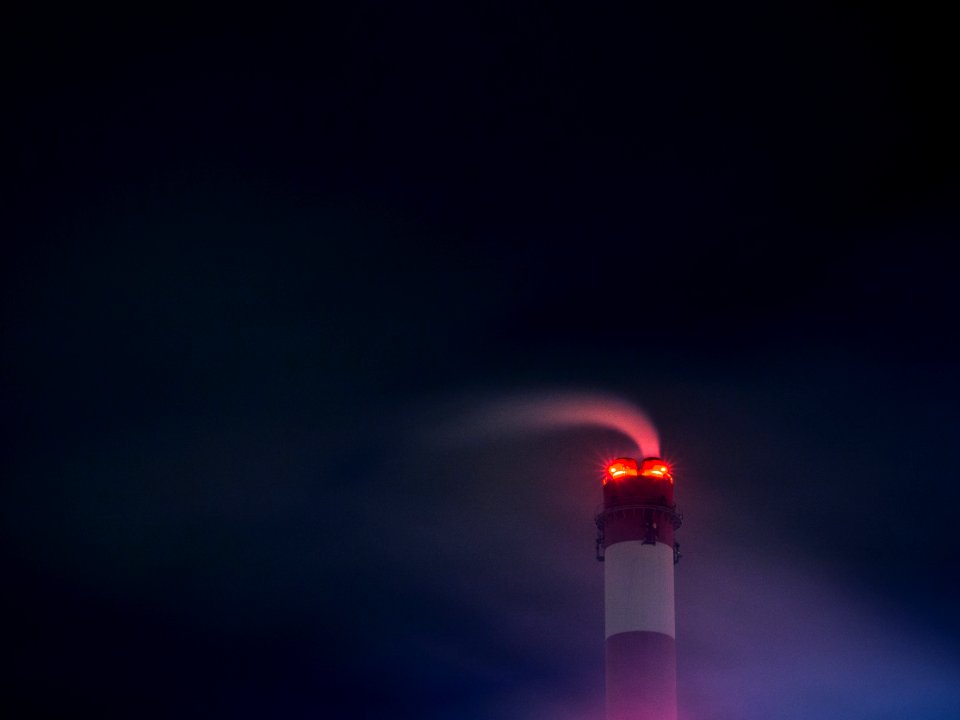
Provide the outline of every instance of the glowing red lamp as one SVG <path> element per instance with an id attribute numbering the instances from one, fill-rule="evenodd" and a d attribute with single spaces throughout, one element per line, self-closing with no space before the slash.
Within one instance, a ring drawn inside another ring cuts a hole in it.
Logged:
<path id="1" fill-rule="evenodd" d="M 604 479 L 604 484 L 611 479 L 616 480 L 638 476 L 638 468 L 637 461 L 631 458 L 618 458 L 607 464 Z"/>
<path id="2" fill-rule="evenodd" d="M 644 459 L 641 465 L 639 474 L 644 477 L 648 477 L 658 479 L 666 479 L 673 483 L 673 477 L 669 467 L 663 460 L 659 458 L 652 457 Z"/>

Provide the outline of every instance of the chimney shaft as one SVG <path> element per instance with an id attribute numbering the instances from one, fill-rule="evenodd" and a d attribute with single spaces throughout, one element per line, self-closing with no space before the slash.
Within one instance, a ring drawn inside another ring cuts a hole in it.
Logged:
<path id="1" fill-rule="evenodd" d="M 674 567 L 678 554 L 673 534 L 682 521 L 673 501 L 673 478 L 668 466 L 658 458 L 647 458 L 640 465 L 627 457 L 608 463 L 603 480 L 604 507 L 598 518 L 598 558 L 604 560 L 606 664 L 606 720 L 677 720 L 674 582 Z"/>

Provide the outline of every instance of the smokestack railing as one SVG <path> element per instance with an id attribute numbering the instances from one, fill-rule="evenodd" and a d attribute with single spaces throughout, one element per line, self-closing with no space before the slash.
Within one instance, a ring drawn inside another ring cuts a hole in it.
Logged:
<path id="1" fill-rule="evenodd" d="M 596 540 L 596 560 L 604 562 L 604 526 L 607 517 L 620 512 L 639 510 L 649 513 L 645 521 L 648 532 L 643 544 L 655 544 L 659 538 L 659 533 L 657 525 L 653 520 L 653 512 L 666 515 L 673 526 L 674 530 L 678 529 L 682 524 L 683 516 L 674 506 L 669 506 L 650 504 L 634 504 L 618 506 L 601 510 L 595 517 L 595 522 L 598 530 Z M 674 542 L 674 564 L 678 563 L 681 557 L 679 543 Z"/>

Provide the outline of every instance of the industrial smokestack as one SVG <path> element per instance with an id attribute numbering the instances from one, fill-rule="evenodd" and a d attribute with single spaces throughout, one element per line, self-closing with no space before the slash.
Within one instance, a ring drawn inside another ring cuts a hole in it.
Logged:
<path id="1" fill-rule="evenodd" d="M 677 720 L 674 567 L 680 556 L 673 534 L 682 522 L 674 501 L 674 479 L 670 468 L 661 458 L 649 457 L 639 463 L 631 458 L 619 458 L 607 464 L 603 477 L 603 509 L 597 517 L 597 557 L 604 562 L 605 608 L 606 720 Z"/>

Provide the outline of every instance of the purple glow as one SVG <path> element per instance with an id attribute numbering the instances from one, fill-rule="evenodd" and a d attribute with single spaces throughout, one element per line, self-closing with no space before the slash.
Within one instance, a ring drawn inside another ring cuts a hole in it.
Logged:
<path id="1" fill-rule="evenodd" d="M 917 619 L 898 616 L 843 584 L 842 580 L 795 561 L 767 557 L 758 550 L 739 547 L 705 535 L 698 536 L 697 562 L 687 562 L 677 576 L 678 624 L 678 658 L 682 720 L 709 718 L 823 718 L 950 717 L 960 702 L 960 665 L 937 640 L 926 633 Z"/>
<path id="2" fill-rule="evenodd" d="M 920 619 L 863 588 L 753 516 L 742 513 L 754 501 L 709 467 L 698 467 L 682 480 L 685 527 L 681 540 L 684 556 L 677 573 L 678 684 L 681 720 L 799 720 L 815 716 L 824 720 L 915 718 L 919 720 L 946 720 L 960 717 L 960 661 L 948 639 L 937 638 Z M 469 537 L 471 542 L 436 545 L 435 574 L 444 578 L 443 606 L 454 607 L 490 631 L 474 652 L 501 658 L 489 661 L 483 678 L 501 669 L 487 708 L 490 717 L 587 719 L 603 717 L 602 636 L 602 574 L 590 548 L 593 511 L 599 498 L 588 460 L 596 445 L 591 433 L 573 432 L 560 437 L 528 436 L 506 447 L 451 447 L 431 456 L 431 501 L 451 511 L 434 513 L 423 529 L 425 543 L 430 538 Z M 609 428 L 613 416 L 598 396 L 564 394 L 521 398 L 485 405 L 455 430 L 461 439 L 494 438 L 501 433 L 590 425 L 583 418 L 593 417 Z M 409 499 L 409 486 L 390 500 L 397 517 L 415 516 L 420 504 Z M 513 688 L 503 662 L 528 672 Z M 551 457 L 549 476 L 536 471 Z M 470 559 L 485 558 L 478 571 Z M 452 497 L 437 498 L 438 487 Z M 539 414 L 559 411 L 548 419 Z M 461 482 L 468 467 L 469 482 Z"/>
<path id="3" fill-rule="evenodd" d="M 710 405 L 697 395 L 698 422 L 677 438 L 684 470 L 678 479 L 685 522 L 679 538 L 684 556 L 676 576 L 679 720 L 843 720 L 954 719 L 960 716 L 960 659 L 950 638 L 938 636 L 928 620 L 846 572 L 840 543 L 828 555 L 789 529 L 809 487 L 805 473 L 796 481 L 778 465 L 792 456 L 792 445 L 774 445 L 766 431 L 725 410 L 730 404 Z M 593 518 L 600 496 L 594 473 L 599 440 L 592 423 L 637 437 L 627 426 L 641 413 L 621 400 L 587 393 L 540 393 L 451 408 L 432 414 L 446 417 L 443 435 L 429 438 L 429 452 L 411 444 L 407 470 L 382 487 L 390 512 L 371 520 L 378 533 L 397 534 L 416 516 L 419 536 L 414 548 L 431 547 L 430 572 L 408 561 L 409 552 L 392 556 L 412 588 L 436 587 L 430 606 L 457 615 L 456 627 L 481 627 L 483 633 L 450 634 L 448 640 L 471 687 L 484 687 L 483 700 L 465 702 L 459 716 L 518 718 L 602 719 L 603 715 L 603 612 L 602 567 L 593 559 Z M 432 615 L 405 649 L 423 648 L 425 667 L 448 668 L 452 662 L 433 658 Z M 709 436 L 727 449 L 722 457 L 706 451 L 698 439 Z M 608 455 L 631 454 L 621 446 Z M 428 500 L 432 511 L 426 517 L 421 510 Z"/>

